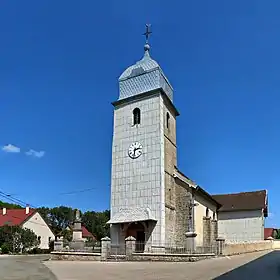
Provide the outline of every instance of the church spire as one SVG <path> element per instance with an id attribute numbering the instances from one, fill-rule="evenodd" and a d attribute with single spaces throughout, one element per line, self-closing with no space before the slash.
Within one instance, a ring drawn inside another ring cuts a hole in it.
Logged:
<path id="1" fill-rule="evenodd" d="M 151 57 L 149 52 L 150 50 L 149 40 L 152 33 L 150 24 L 146 24 L 145 32 L 143 35 L 145 36 L 144 55 L 141 59 L 129 67 L 123 72 L 119 78 L 119 88 L 120 92 L 119 96 L 119 100 L 125 99 L 129 97 L 136 96 L 148 92 L 159 90 L 164 93 L 165 93 L 172 103 L 173 101 L 173 89 L 167 78 L 164 74 L 159 64 L 153 59 Z"/>
<path id="2" fill-rule="evenodd" d="M 146 24 L 146 30 L 144 34 L 142 35 L 145 35 L 146 39 L 146 44 L 144 46 L 145 56 L 149 56 L 150 45 L 149 44 L 149 37 L 152 33 L 151 29 L 150 31 L 151 25 L 152 24 Z"/>

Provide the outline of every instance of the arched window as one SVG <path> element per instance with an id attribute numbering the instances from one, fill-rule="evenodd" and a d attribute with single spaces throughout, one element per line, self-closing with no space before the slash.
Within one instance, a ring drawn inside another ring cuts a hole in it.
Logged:
<path id="1" fill-rule="evenodd" d="M 209 217 L 209 210 L 207 206 L 206 211 L 206 217 Z"/>
<path id="2" fill-rule="evenodd" d="M 141 113 L 139 108 L 135 108 L 133 111 L 133 125 L 141 124 L 140 123 Z"/>
<path id="3" fill-rule="evenodd" d="M 169 128 L 169 126 L 170 116 L 168 112 L 167 111 L 166 118 L 166 127 Z"/>
<path id="4" fill-rule="evenodd" d="M 216 214 L 217 213 L 213 212 L 213 219 L 215 222 L 216 218 Z"/>

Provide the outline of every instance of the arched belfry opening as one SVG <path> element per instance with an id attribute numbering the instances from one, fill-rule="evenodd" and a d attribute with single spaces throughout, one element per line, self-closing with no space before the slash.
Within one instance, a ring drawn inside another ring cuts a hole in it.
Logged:
<path id="1" fill-rule="evenodd" d="M 206 210 L 206 214 L 205 212 L 207 219 L 209 216 L 209 208 L 207 206 Z"/>
<path id="2" fill-rule="evenodd" d="M 170 123 L 169 125 L 170 120 L 170 116 L 168 112 L 166 114 L 166 126 L 168 130 L 169 128 L 169 127 Z"/>
<path id="3" fill-rule="evenodd" d="M 139 125 L 141 120 L 141 112 L 139 108 L 135 108 L 133 111 L 133 125 Z"/>

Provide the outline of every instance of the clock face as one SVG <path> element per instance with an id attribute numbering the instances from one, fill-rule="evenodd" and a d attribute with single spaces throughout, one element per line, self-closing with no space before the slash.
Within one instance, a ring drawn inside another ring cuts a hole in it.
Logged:
<path id="1" fill-rule="evenodd" d="M 138 142 L 135 142 L 131 144 L 128 151 L 128 155 L 133 159 L 135 159 L 142 155 L 142 149 L 143 149 L 142 145 Z"/>

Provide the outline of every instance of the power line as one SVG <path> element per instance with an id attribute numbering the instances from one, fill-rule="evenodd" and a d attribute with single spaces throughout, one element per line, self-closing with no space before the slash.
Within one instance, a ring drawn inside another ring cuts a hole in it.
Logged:
<path id="1" fill-rule="evenodd" d="M 9 200 L 22 206 L 22 204 L 24 208 L 27 205 L 29 205 L 34 208 L 38 208 L 36 206 L 32 205 L 14 197 L 11 195 L 9 195 L 1 191 L 0 192 L 0 196 L 1 196 Z"/>
<path id="2" fill-rule="evenodd" d="M 95 187 L 90 188 L 81 190 L 80 190 L 69 192 L 59 193 L 59 195 L 66 195 L 80 193 L 90 191 L 95 189 Z"/>
<path id="3" fill-rule="evenodd" d="M 11 198 L 1 194 L 0 192 L 0 196 L 6 199 L 8 199 L 8 200 L 21 206 L 24 204 L 20 203 L 17 201 Z"/>

